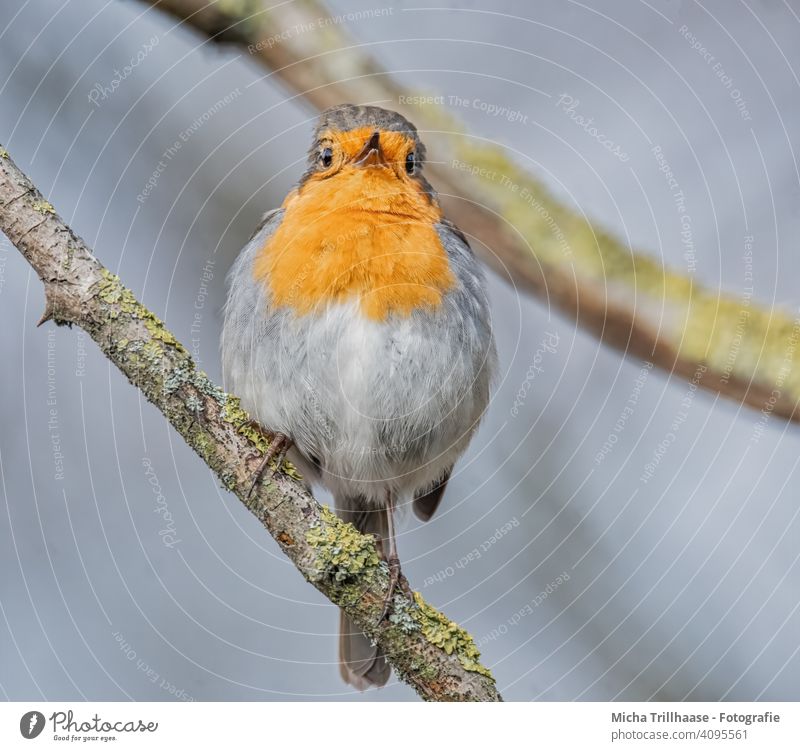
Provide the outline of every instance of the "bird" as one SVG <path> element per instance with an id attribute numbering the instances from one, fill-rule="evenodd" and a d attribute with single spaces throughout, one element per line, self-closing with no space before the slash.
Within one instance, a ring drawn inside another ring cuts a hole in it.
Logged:
<path id="1" fill-rule="evenodd" d="M 310 486 L 320 485 L 332 494 L 336 513 L 363 533 L 375 535 L 378 551 L 389 567 L 390 583 L 382 618 L 388 614 L 396 588 L 410 589 L 401 573 L 395 531 L 398 518 L 410 505 L 419 519 L 429 521 L 439 505 L 457 459 L 464 453 L 488 406 L 497 361 L 485 276 L 464 234 L 444 216 L 437 194 L 424 175 L 426 149 L 414 125 L 397 112 L 370 105 L 341 104 L 320 113 L 303 175 L 279 208 L 268 212 L 230 268 L 220 341 L 224 388 L 237 395 L 252 419 L 274 436 L 261 467 L 290 459 Z M 386 684 L 391 670 L 381 650 L 340 612 L 339 666 L 343 680 L 359 690 Z"/>

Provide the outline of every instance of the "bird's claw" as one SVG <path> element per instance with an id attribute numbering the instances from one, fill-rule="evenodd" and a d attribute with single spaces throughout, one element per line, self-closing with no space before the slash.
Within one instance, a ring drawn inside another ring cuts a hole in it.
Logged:
<path id="1" fill-rule="evenodd" d="M 271 473 L 274 475 L 280 467 L 293 443 L 289 437 L 282 433 L 277 432 L 272 435 L 271 442 L 259 466 L 254 475 L 247 497 L 251 496 L 256 486 L 270 464 L 274 460 L 275 466 Z"/>
<path id="2" fill-rule="evenodd" d="M 388 617 L 389 610 L 393 603 L 394 594 L 398 588 L 413 602 L 414 600 L 413 592 L 406 578 L 402 576 L 399 559 L 395 557 L 387 560 L 390 576 L 389 587 L 386 595 L 384 599 L 384 607 L 378 622 L 380 623 Z"/>

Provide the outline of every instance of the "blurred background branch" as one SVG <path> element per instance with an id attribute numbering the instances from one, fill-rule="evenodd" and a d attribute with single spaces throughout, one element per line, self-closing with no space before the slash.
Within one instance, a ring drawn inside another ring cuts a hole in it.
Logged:
<path id="1" fill-rule="evenodd" d="M 344 102 L 377 103 L 405 114 L 420 129 L 432 160 L 427 169 L 449 217 L 466 233 L 484 261 L 502 277 L 556 308 L 606 343 L 684 377 L 693 384 L 745 403 L 765 412 L 797 421 L 800 396 L 800 369 L 794 362 L 800 334 L 800 317 L 694 283 L 695 248 L 689 239 L 685 246 L 686 273 L 677 273 L 594 225 L 583 213 L 554 198 L 517 155 L 472 134 L 437 102 L 435 92 L 405 89 L 343 31 L 328 8 L 316 0 L 278 4 L 267 10 L 261 0 L 144 0 L 215 40 L 240 44 L 294 92 L 320 109 Z M 670 164 L 659 159 L 666 175 Z M 316 33 L 296 33 L 312 27 Z"/>
<path id="2" fill-rule="evenodd" d="M 34 268 L 45 286 L 46 310 L 41 320 L 79 326 L 89 334 L 102 351 L 157 408 L 218 477 L 260 521 L 307 580 L 380 644 L 397 673 L 428 701 L 500 701 L 491 673 L 479 663 L 479 654 L 471 636 L 425 602 L 417 593 L 413 602 L 397 592 L 388 620 L 381 617 L 389 581 L 387 565 L 379 559 L 373 536 L 362 535 L 314 500 L 290 464 L 273 474 L 268 471 L 254 490 L 251 483 L 268 443 L 239 406 L 239 400 L 216 387 L 195 365 L 186 348 L 97 260 L 84 242 L 70 230 L 0 145 L 0 228 Z"/>

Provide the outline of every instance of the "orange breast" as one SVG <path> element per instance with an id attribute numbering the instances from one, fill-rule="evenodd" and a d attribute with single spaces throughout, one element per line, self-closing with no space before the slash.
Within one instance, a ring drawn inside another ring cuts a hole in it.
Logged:
<path id="1" fill-rule="evenodd" d="M 365 316 L 382 321 L 391 313 L 408 316 L 416 308 L 434 308 L 441 304 L 442 296 L 455 282 L 446 254 L 434 226 L 441 218 L 440 208 L 430 202 L 419 187 L 400 180 L 389 169 L 347 167 L 329 179 L 309 181 L 286 199 L 284 218 L 257 258 L 254 267 L 254 278 L 268 286 L 274 306 L 288 306 L 302 315 L 328 303 L 357 299 Z"/>

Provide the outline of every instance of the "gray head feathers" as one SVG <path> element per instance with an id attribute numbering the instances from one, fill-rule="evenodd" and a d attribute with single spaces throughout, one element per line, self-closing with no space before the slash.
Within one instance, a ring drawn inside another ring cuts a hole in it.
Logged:
<path id="1" fill-rule="evenodd" d="M 328 108 L 320 114 L 313 135 L 313 142 L 309 151 L 307 172 L 300 179 L 300 185 L 319 168 L 320 152 L 326 131 L 347 132 L 358 128 L 369 127 L 379 131 L 395 131 L 400 132 L 411 138 L 415 145 L 414 152 L 417 169 L 414 179 L 420 184 L 433 201 L 436 194 L 421 172 L 425 160 L 426 150 L 419 137 L 416 127 L 408 120 L 397 112 L 374 106 L 345 103 Z"/>

